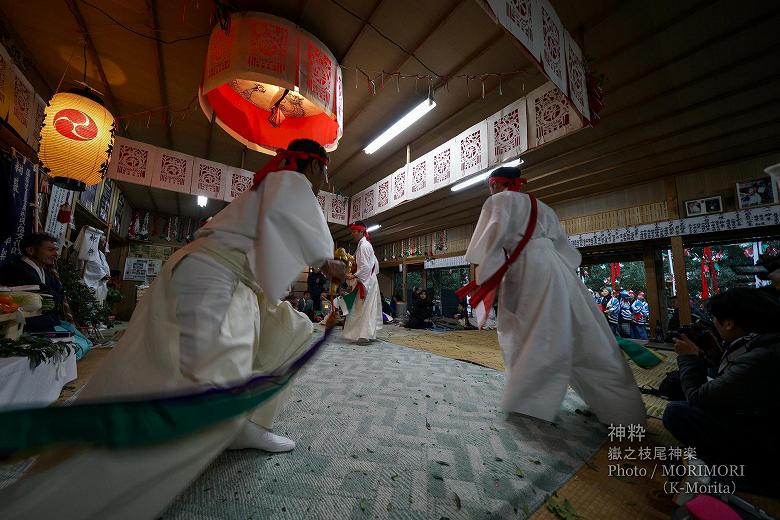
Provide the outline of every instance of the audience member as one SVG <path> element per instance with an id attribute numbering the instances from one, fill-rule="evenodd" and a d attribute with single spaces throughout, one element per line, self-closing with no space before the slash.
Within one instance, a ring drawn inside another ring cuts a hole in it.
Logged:
<path id="1" fill-rule="evenodd" d="M 413 303 L 409 313 L 410 315 L 406 325 L 407 328 L 418 329 L 428 328 L 432 327 L 432 303 L 428 298 L 426 290 L 421 290 Z"/>
<path id="2" fill-rule="evenodd" d="M 43 313 L 39 316 L 28 318 L 24 329 L 29 332 L 50 332 L 59 325 L 61 317 L 70 322 L 74 321 L 67 304 L 63 288 L 56 270 L 56 262 L 58 255 L 57 240 L 50 235 L 43 233 L 34 233 L 24 237 L 20 242 L 20 248 L 22 256 L 0 268 L 0 285 L 11 286 L 18 286 L 35 285 L 40 286 L 40 292 L 51 296 L 54 301 L 54 309 Z"/>
<path id="3" fill-rule="evenodd" d="M 780 482 L 776 470 L 780 461 L 780 445 L 777 441 L 778 421 L 780 414 L 780 381 L 777 377 L 780 369 L 780 303 L 764 292 L 748 288 L 735 288 L 714 296 L 707 301 L 707 309 L 714 319 L 714 325 L 723 343 L 723 352 L 715 379 L 708 381 L 706 360 L 699 345 L 683 334 L 675 342 L 681 385 L 687 401 L 673 401 L 668 404 L 663 417 L 664 426 L 683 444 L 696 448 L 696 456 L 710 465 L 725 464 L 745 464 L 744 479 L 726 478 L 737 482 L 738 488 L 757 492 L 780 491 Z"/>
<path id="4" fill-rule="evenodd" d="M 649 306 L 645 299 L 645 293 L 640 290 L 637 294 L 636 299 L 631 305 L 632 312 L 631 337 L 634 339 L 647 340 L 647 326 L 649 315 Z"/>

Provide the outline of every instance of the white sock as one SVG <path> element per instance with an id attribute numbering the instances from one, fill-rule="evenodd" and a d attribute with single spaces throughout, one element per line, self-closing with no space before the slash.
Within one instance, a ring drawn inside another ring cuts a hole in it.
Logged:
<path id="1" fill-rule="evenodd" d="M 292 451 L 295 447 L 295 442 L 288 438 L 274 434 L 267 429 L 251 422 L 247 421 L 238 435 L 228 447 L 229 450 L 253 449 L 263 450 L 274 453 Z"/>

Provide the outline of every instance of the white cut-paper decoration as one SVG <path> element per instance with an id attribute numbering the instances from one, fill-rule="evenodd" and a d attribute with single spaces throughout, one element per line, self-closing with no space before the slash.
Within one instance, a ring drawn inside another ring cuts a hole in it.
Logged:
<path id="1" fill-rule="evenodd" d="M 228 178 L 232 172 L 233 168 L 223 164 L 195 157 L 193 169 L 193 176 L 190 191 L 191 194 L 197 196 L 204 196 L 211 199 L 224 200 L 225 190 Z"/>
<path id="2" fill-rule="evenodd" d="M 328 192 L 320 190 L 316 197 L 319 204 L 324 217 L 328 222 L 328 209 L 329 207 L 331 194 Z"/>
<path id="3" fill-rule="evenodd" d="M 576 109 L 580 112 L 585 119 L 590 119 L 590 115 L 588 97 L 586 71 L 582 52 L 580 48 L 567 31 L 566 34 L 566 60 L 568 75 L 568 87 L 569 96 Z"/>
<path id="4" fill-rule="evenodd" d="M 151 186 L 155 187 L 183 193 L 191 193 L 191 185 L 193 174 L 194 157 L 192 156 L 160 148 L 155 159 L 155 164 L 152 170 L 152 179 Z"/>
<path id="5" fill-rule="evenodd" d="M 549 0 L 540 0 L 540 16 L 538 21 L 541 25 L 542 43 L 542 64 L 545 72 L 552 82 L 563 92 L 567 92 L 567 76 L 565 54 L 565 29 Z"/>
<path id="6" fill-rule="evenodd" d="M 548 82 L 530 93 L 527 97 L 528 125 L 528 148 L 533 148 L 545 143 L 563 136 L 582 127 L 582 121 L 571 103 L 563 93 L 552 83 Z"/>
<path id="7" fill-rule="evenodd" d="M 457 139 L 454 138 L 433 150 L 430 154 L 432 158 L 432 190 L 443 188 L 453 183 L 459 178 L 460 168 L 460 156 Z"/>
<path id="8" fill-rule="evenodd" d="M 457 136 L 456 138 L 458 157 L 460 165 L 457 172 L 456 180 L 479 172 L 488 167 L 488 148 L 487 121 L 483 120 Z"/>
<path id="9" fill-rule="evenodd" d="M 408 171 L 408 165 L 405 165 L 392 174 L 392 185 L 393 207 L 410 199 L 410 185 Z"/>
<path id="10" fill-rule="evenodd" d="M 148 186 L 152 185 L 153 169 L 156 164 L 156 159 L 160 149 L 155 146 L 121 137 L 116 137 L 114 147 L 109 166 L 108 173 L 108 178 Z"/>
<path id="11" fill-rule="evenodd" d="M 350 204 L 349 219 L 349 223 L 353 223 L 358 220 L 362 220 L 362 192 L 352 196 L 349 200 Z"/>
<path id="12" fill-rule="evenodd" d="M 528 130 L 526 106 L 526 98 L 521 98 L 487 119 L 489 157 L 488 166 L 493 166 L 514 159 L 528 149 Z"/>
<path id="13" fill-rule="evenodd" d="M 225 201 L 230 202 L 252 187 L 254 177 L 254 172 L 249 171 L 238 168 L 232 168 L 229 171 L 224 198 Z"/>
<path id="14" fill-rule="evenodd" d="M 415 199 L 425 195 L 432 191 L 433 177 L 433 173 L 432 156 L 430 152 L 410 163 L 408 171 L 410 187 L 410 198 Z"/>
<path id="15" fill-rule="evenodd" d="M 379 181 L 376 185 L 377 189 L 376 198 L 376 214 L 390 209 L 394 206 L 393 199 L 393 176 L 392 174 Z"/>
<path id="16" fill-rule="evenodd" d="M 377 185 L 375 184 L 365 189 L 362 193 L 362 218 L 366 219 L 376 214 L 377 196 Z"/>
<path id="17" fill-rule="evenodd" d="M 329 222 L 344 225 L 348 224 L 349 198 L 335 194 L 332 194 L 330 199 Z"/>
<path id="18" fill-rule="evenodd" d="M 500 24 L 510 32 L 540 64 L 543 45 L 540 20 L 541 12 L 539 0 L 487 0 Z"/>

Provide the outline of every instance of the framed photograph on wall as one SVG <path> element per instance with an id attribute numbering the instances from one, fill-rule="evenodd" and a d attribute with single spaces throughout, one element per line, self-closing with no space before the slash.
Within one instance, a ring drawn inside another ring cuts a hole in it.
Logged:
<path id="1" fill-rule="evenodd" d="M 722 200 L 721 196 L 715 196 L 692 200 L 685 202 L 686 216 L 690 217 L 723 212 Z"/>
<path id="2" fill-rule="evenodd" d="M 738 209 L 743 209 L 774 204 L 778 203 L 778 194 L 771 177 L 768 176 L 752 180 L 739 182 L 736 184 Z"/>

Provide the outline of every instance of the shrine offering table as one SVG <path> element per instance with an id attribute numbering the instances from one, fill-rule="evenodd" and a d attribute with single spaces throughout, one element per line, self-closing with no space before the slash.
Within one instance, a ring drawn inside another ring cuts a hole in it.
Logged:
<path id="1" fill-rule="evenodd" d="M 75 353 L 70 353 L 63 361 L 44 362 L 34 368 L 30 368 L 30 360 L 26 357 L 14 357 L 0 358 L 0 408 L 45 407 L 55 402 L 59 397 L 63 388 L 67 383 L 76 379 L 77 375 Z"/>

